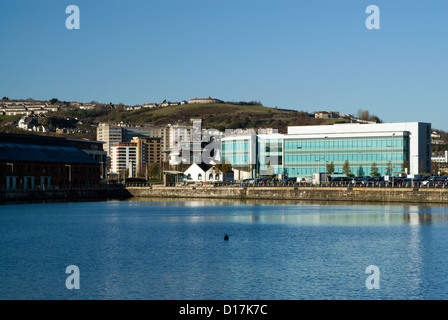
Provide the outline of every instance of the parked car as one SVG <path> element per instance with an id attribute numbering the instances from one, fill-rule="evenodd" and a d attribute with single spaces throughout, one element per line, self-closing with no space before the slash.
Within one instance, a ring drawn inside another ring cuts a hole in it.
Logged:
<path id="1" fill-rule="evenodd" d="M 351 177 L 332 177 L 330 181 L 333 182 L 349 182 L 353 180 L 353 178 Z"/>
<path id="2" fill-rule="evenodd" d="M 255 183 L 255 179 L 245 179 L 244 178 L 243 183 L 248 184 L 254 184 Z"/>
<path id="3" fill-rule="evenodd" d="M 390 178 L 389 182 L 392 183 L 401 183 L 403 182 L 405 178 L 401 177 L 390 177 Z"/>
<path id="4" fill-rule="evenodd" d="M 354 184 L 366 184 L 369 180 L 370 177 L 358 177 L 353 179 L 350 181 Z"/>
<path id="5" fill-rule="evenodd" d="M 432 176 L 425 179 L 425 180 L 420 183 L 425 186 L 427 185 L 431 185 L 435 186 L 442 185 L 446 184 L 448 181 L 446 177 L 447 176 Z"/>

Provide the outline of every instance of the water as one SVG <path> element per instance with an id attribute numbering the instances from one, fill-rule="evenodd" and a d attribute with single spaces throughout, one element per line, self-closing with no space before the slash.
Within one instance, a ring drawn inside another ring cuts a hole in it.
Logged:
<path id="1" fill-rule="evenodd" d="M 271 299 L 275 300 L 310 299 L 448 299 L 448 206 L 356 205 L 274 202 L 188 201 L 146 201 L 131 201 L 24 204 L 0 205 L 0 299 Z M 80 271 L 80 290 L 68 290 L 64 284 L 68 276 L 65 272 L 68 265 L 77 265 Z M 375 264 L 379 269 L 379 289 L 366 289 L 366 267 Z M 224 234 L 229 234 L 229 241 L 224 241 Z"/>

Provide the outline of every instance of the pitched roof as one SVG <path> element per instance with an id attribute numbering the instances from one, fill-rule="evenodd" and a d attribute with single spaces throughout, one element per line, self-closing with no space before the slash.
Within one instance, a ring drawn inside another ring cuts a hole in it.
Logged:
<path id="1" fill-rule="evenodd" d="M 204 163 L 199 163 L 201 164 L 196 164 L 205 172 L 207 172 L 210 168 L 211 167 L 213 166 L 209 165 L 208 165 Z"/>
<path id="2" fill-rule="evenodd" d="M 94 164 L 98 164 L 98 162 L 65 138 L 60 138 L 31 135 L 24 135 L 0 133 L 0 161 L 16 161 L 39 162 L 62 163 L 70 164 L 71 163 Z"/>

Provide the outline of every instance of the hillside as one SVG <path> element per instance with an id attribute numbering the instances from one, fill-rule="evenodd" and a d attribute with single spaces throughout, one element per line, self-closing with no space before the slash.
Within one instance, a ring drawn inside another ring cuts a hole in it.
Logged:
<path id="1" fill-rule="evenodd" d="M 336 120 L 328 119 L 314 119 L 313 115 L 305 112 L 290 110 L 278 109 L 266 107 L 259 104 L 223 103 L 212 103 L 210 104 L 189 104 L 156 108 L 150 109 L 144 108 L 137 110 L 130 111 L 121 106 L 113 108 L 107 105 L 98 106 L 92 110 L 75 110 L 59 112 L 60 116 L 69 117 L 75 117 L 86 121 L 119 123 L 120 122 L 141 125 L 151 123 L 157 125 L 162 125 L 178 123 L 185 124 L 190 124 L 190 118 L 202 118 L 204 128 L 214 128 L 219 130 L 241 128 L 276 128 L 281 132 L 285 132 L 287 125 L 316 125 L 334 123 Z M 338 119 L 338 122 L 345 122 L 345 119 Z"/>

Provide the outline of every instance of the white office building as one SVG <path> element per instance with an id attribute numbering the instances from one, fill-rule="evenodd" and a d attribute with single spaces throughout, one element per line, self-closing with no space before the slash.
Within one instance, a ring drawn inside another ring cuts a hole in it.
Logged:
<path id="1" fill-rule="evenodd" d="M 344 164 L 348 163 L 352 174 L 356 176 L 370 175 L 373 167 L 378 168 L 378 173 L 382 175 L 389 175 L 408 174 L 415 175 L 431 172 L 431 123 L 407 122 L 405 123 L 354 124 L 344 124 L 313 126 L 296 126 L 288 127 L 287 134 L 272 134 L 237 136 L 226 137 L 222 139 L 222 147 L 223 159 L 231 164 L 233 168 L 248 172 L 251 178 L 263 175 L 276 175 L 286 177 L 310 177 L 316 173 L 327 173 L 327 165 L 331 163 L 335 169 L 333 173 L 342 175 Z"/>

